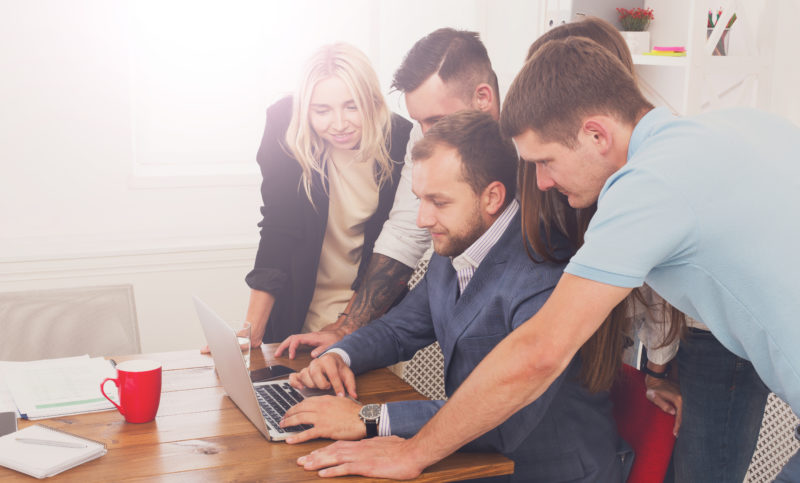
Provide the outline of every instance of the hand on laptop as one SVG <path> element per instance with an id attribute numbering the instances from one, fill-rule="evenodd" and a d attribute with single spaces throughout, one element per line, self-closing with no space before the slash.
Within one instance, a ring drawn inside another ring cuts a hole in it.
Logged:
<path id="1" fill-rule="evenodd" d="M 311 357 L 317 357 L 329 347 L 343 338 L 346 333 L 338 328 L 334 328 L 335 323 L 327 326 L 320 331 L 293 335 L 286 338 L 275 351 L 275 357 L 279 357 L 288 347 L 288 355 L 290 359 L 294 359 L 297 350 L 300 345 L 315 347 L 311 353 Z"/>
<path id="2" fill-rule="evenodd" d="M 317 359 L 314 359 L 308 366 L 297 373 L 292 373 L 289 377 L 289 381 L 292 386 L 299 389 L 306 387 L 326 390 L 332 388 L 335 393 L 339 396 L 344 396 L 346 391 L 349 396 L 357 399 L 355 377 L 351 369 L 345 364 L 340 355 L 333 353 L 328 353 Z"/>
<path id="3" fill-rule="evenodd" d="M 350 398 L 333 396 L 319 396 L 308 398 L 292 407 L 287 411 L 281 423 L 281 428 L 303 424 L 312 424 L 312 428 L 287 438 L 286 442 L 291 444 L 299 443 L 318 438 L 327 438 L 339 440 L 355 440 L 364 438 L 366 434 L 366 426 L 359 416 L 360 404 Z"/>

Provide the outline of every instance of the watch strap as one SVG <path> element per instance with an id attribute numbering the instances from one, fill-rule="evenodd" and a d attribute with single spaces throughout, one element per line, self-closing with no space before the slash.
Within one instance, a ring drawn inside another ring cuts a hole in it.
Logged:
<path id="1" fill-rule="evenodd" d="M 660 379 L 664 379 L 668 377 L 671 369 L 671 364 L 667 363 L 666 367 L 663 372 L 658 372 L 651 369 L 645 364 L 641 370 L 646 374 L 652 377 Z"/>
<path id="2" fill-rule="evenodd" d="M 378 420 L 366 420 L 364 421 L 366 428 L 366 438 L 372 438 L 378 436 Z"/>
<path id="3" fill-rule="evenodd" d="M 366 432 L 366 438 L 372 438 L 378 436 L 378 428 L 380 417 L 381 405 L 377 404 L 369 404 L 364 406 L 363 405 L 359 412 L 359 416 L 365 424 Z"/>

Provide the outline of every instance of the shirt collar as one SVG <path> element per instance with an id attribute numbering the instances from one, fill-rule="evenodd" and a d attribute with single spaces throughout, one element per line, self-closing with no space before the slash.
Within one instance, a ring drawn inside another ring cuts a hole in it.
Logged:
<path id="1" fill-rule="evenodd" d="M 639 148 L 644 142 L 656 129 L 660 125 L 675 117 L 666 107 L 659 107 L 651 110 L 643 116 L 633 129 L 629 143 L 629 147 L 627 155 L 627 161 L 631 160 Z"/>
<path id="2" fill-rule="evenodd" d="M 519 209 L 519 204 L 517 200 L 513 199 L 502 213 L 486 231 L 461 254 L 451 259 L 453 267 L 457 272 L 469 267 L 476 269 L 480 264 L 491 249 L 495 245 L 510 223 L 511 220 Z"/>

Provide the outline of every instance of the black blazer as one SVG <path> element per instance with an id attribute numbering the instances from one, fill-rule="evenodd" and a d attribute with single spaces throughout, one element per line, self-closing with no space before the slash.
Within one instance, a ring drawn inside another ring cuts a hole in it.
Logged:
<path id="1" fill-rule="evenodd" d="M 271 313 L 263 342 L 278 342 L 301 331 L 315 288 L 317 270 L 327 222 L 329 199 L 325 193 L 321 177 L 315 174 L 312 183 L 312 205 L 300 183 L 302 172 L 299 164 L 289 153 L 283 142 L 292 113 L 292 97 L 286 97 L 267 108 L 267 122 L 257 157 L 263 179 L 261 189 L 263 203 L 260 240 L 254 268 L 244 279 L 251 288 L 275 295 L 276 301 Z M 371 257 L 374 244 L 390 211 L 399 180 L 412 123 L 393 113 L 390 152 L 394 164 L 391 181 L 384 183 L 380 190 L 378 208 L 365 225 L 363 252 L 357 276 L 351 287 L 356 290 Z"/>

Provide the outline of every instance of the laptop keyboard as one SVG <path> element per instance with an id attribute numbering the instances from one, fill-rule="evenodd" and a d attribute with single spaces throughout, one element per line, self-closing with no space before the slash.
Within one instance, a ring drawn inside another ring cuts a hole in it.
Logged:
<path id="1" fill-rule="evenodd" d="M 283 428 L 280 427 L 279 424 L 285 413 L 290 407 L 304 399 L 302 395 L 298 392 L 287 382 L 280 384 L 269 384 L 254 387 L 258 399 L 262 414 L 271 428 L 280 433 L 287 433 L 303 431 L 311 428 L 313 425 L 300 425 Z"/>

